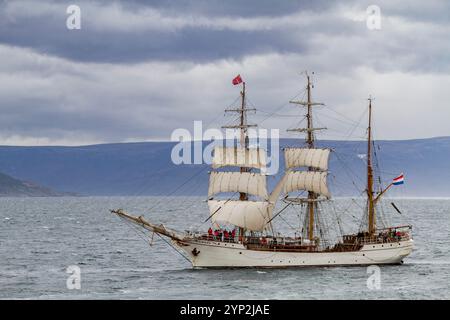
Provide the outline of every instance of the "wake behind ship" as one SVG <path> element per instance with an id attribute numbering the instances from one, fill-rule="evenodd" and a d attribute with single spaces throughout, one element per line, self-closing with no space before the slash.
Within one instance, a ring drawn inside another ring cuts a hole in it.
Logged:
<path id="1" fill-rule="evenodd" d="M 151 222 L 140 216 L 133 216 L 120 209 L 111 212 L 149 231 L 168 238 L 172 246 L 196 267 L 276 267 L 369 265 L 376 264 L 399 264 L 412 252 L 413 244 L 410 225 L 377 227 L 377 208 L 382 197 L 392 186 L 403 182 L 403 175 L 398 177 L 386 187 L 374 192 L 374 186 L 372 126 L 372 100 L 369 98 L 367 153 L 365 157 L 367 166 L 366 207 L 364 211 L 364 223 L 357 233 L 341 235 L 333 244 L 323 236 L 326 227 L 322 222 L 322 217 L 328 213 L 322 204 L 332 202 L 327 182 L 329 157 L 333 150 L 326 148 L 317 148 L 315 144 L 315 131 L 326 129 L 313 127 L 313 108 L 324 104 L 312 101 L 311 94 L 312 84 L 307 74 L 306 101 L 289 101 L 306 109 L 306 127 L 290 129 L 292 131 L 305 134 L 304 146 L 284 148 L 285 172 L 273 190 L 269 193 L 267 189 L 267 179 L 264 171 L 267 164 L 267 153 L 262 148 L 249 146 L 248 128 L 256 125 L 247 124 L 247 112 L 255 109 L 247 107 L 245 85 L 240 76 L 232 80 L 234 85 L 242 84 L 240 107 L 225 110 L 229 112 L 236 112 L 239 116 L 239 123 L 222 128 L 239 130 L 240 136 L 239 145 L 231 147 L 215 146 L 212 164 L 214 171 L 210 172 L 208 196 L 209 216 L 207 220 L 211 225 L 207 231 L 181 232 Z M 287 207 L 294 207 L 303 213 L 303 225 L 294 236 L 286 236 L 278 234 L 274 223 Z M 274 213 L 275 207 L 280 200 L 284 205 L 282 209 Z M 221 194 L 231 194 L 231 197 L 220 198 Z"/>

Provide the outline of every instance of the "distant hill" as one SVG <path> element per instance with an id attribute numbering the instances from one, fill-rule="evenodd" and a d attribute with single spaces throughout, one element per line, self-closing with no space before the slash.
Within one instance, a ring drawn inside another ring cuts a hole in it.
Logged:
<path id="1" fill-rule="evenodd" d="M 58 196 L 63 194 L 54 191 L 49 188 L 44 187 L 36 185 L 36 184 L 19 180 L 5 174 L 0 173 L 0 196 Z"/>
<path id="2" fill-rule="evenodd" d="M 0 147 L 0 171 L 22 180 L 29 180 L 56 190 L 84 195 L 202 195 L 206 197 L 209 166 L 203 165 L 176 165 L 171 162 L 171 152 L 174 142 L 144 142 L 95 145 L 75 147 L 22 147 L 4 146 Z M 404 186 L 394 188 L 390 194 L 394 196 L 450 196 L 450 137 L 398 141 L 377 141 L 375 151 L 380 164 L 380 170 L 387 183 L 397 174 L 404 172 L 406 182 Z M 364 157 L 366 146 L 365 141 L 321 141 L 321 145 L 332 147 L 334 151 L 331 156 L 330 169 L 330 182 L 332 191 L 335 196 L 340 196 L 360 194 L 364 190 L 365 182 L 365 166 Z M 299 145 L 299 140 L 283 139 L 280 146 Z M 277 179 L 270 177 L 269 183 L 272 187 Z"/>

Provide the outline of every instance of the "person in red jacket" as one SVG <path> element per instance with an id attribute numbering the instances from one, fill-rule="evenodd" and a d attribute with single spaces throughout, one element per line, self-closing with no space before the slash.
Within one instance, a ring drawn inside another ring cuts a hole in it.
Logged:
<path id="1" fill-rule="evenodd" d="M 213 231 L 211 227 L 208 229 L 208 239 L 212 239 Z"/>

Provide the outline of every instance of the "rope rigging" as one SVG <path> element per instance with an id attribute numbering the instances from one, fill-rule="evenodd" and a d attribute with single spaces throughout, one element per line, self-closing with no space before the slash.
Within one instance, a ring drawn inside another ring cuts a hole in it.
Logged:
<path id="1" fill-rule="evenodd" d="M 351 125 L 350 131 L 341 131 L 345 138 L 344 142 L 350 142 L 349 138 L 354 134 L 355 130 L 363 128 L 361 125 L 362 118 L 368 113 L 366 109 L 355 121 L 331 108 L 326 109 L 331 110 L 337 117 L 317 111 L 318 115 L 344 124 Z M 363 184 L 364 182 L 360 175 L 356 174 L 345 158 L 350 156 L 335 151 L 334 153 L 343 171 L 347 176 L 352 186 L 357 190 L 359 195 L 362 189 L 359 183 Z M 310 205 L 317 209 L 314 213 L 314 223 L 313 228 L 318 230 L 321 238 L 326 238 L 326 234 L 329 229 L 326 220 L 321 213 L 325 211 L 323 205 L 316 204 L 311 201 Z M 209 167 L 203 164 L 202 167 L 163 198 L 158 199 L 148 210 L 152 210 L 160 206 L 161 203 L 166 201 L 166 198 L 173 195 L 184 187 L 193 180 L 198 185 L 203 184 L 200 180 L 195 178 L 206 170 Z M 259 112 L 265 115 L 258 123 L 260 125 L 272 117 L 291 117 L 292 115 L 277 113 L 290 103 L 286 102 L 276 108 L 272 111 L 259 110 Z M 374 165 L 378 178 L 377 182 L 379 187 L 382 183 L 380 166 L 374 141 L 372 139 L 374 158 Z M 337 213 L 336 207 L 331 203 L 332 211 L 336 219 L 336 224 L 339 229 L 339 234 L 343 233 L 342 219 Z M 310 103 L 310 90 L 308 86 L 289 100 L 289 102 L 301 96 L 305 99 L 308 94 L 308 103 Z M 280 215 L 292 205 L 288 204 L 270 218 L 269 223 L 278 216 L 292 228 L 296 229 Z M 312 126 L 312 120 L 308 118 L 311 115 L 305 115 L 300 120 L 296 120 L 296 127 L 300 127 L 302 123 L 306 120 L 308 121 L 308 128 Z M 349 214 L 355 219 L 354 215 L 350 213 L 349 209 L 353 204 L 357 204 L 354 198 L 348 208 L 344 210 L 342 214 Z M 188 210 L 196 203 L 192 200 L 189 204 L 183 203 L 183 210 Z M 251 106 L 255 106 L 248 98 L 242 95 L 243 109 L 245 101 Z M 220 206 L 217 211 L 212 214 L 204 221 L 200 225 L 196 226 L 198 228 L 211 219 L 211 217 L 221 209 Z M 234 117 L 226 122 L 228 124 L 236 122 L 236 120 L 242 119 L 242 115 L 239 117 Z M 302 231 L 306 231 L 308 217 L 305 214 L 305 219 Z M 310 145 L 315 140 L 314 133 L 309 133 L 310 139 Z M 328 175 L 332 177 L 335 184 L 339 183 L 336 175 Z M 314 121 L 318 124 L 322 125 L 321 119 L 316 116 Z M 233 199 L 237 192 L 235 192 L 227 199 L 225 203 Z M 239 101 L 239 96 L 233 102 L 230 107 L 234 105 Z M 357 142 L 353 148 L 355 152 L 359 147 Z M 220 117 L 215 117 L 210 123 L 214 122 Z M 195 188 L 190 188 L 189 191 L 195 192 Z M 379 219 L 382 221 L 382 214 Z M 360 181 L 355 181 L 355 177 Z M 308 77 L 308 85 L 310 85 Z M 264 217 L 263 213 L 259 213 Z M 302 203 L 301 208 L 304 207 Z"/>

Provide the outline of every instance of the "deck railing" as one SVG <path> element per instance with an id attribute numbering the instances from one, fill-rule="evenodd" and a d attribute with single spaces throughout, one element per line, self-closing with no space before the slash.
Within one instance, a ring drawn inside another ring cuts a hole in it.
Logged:
<path id="1" fill-rule="evenodd" d="M 355 246 L 366 244 L 375 243 L 379 244 L 386 243 L 390 243 L 408 240 L 411 238 L 409 231 L 412 226 L 406 225 L 407 226 L 402 226 L 387 228 L 377 229 L 377 234 L 373 236 L 361 235 L 356 234 L 343 236 L 342 241 L 340 244 L 346 246 Z M 246 236 L 243 243 L 255 246 L 292 246 L 315 247 L 331 247 L 323 238 L 319 243 L 305 241 L 299 237 L 268 237 Z M 202 240 L 230 243 L 241 243 L 239 235 L 225 237 L 224 235 L 217 235 L 219 236 L 198 232 L 188 232 L 189 235 Z M 406 231 L 399 231 L 404 229 L 409 229 Z"/>

